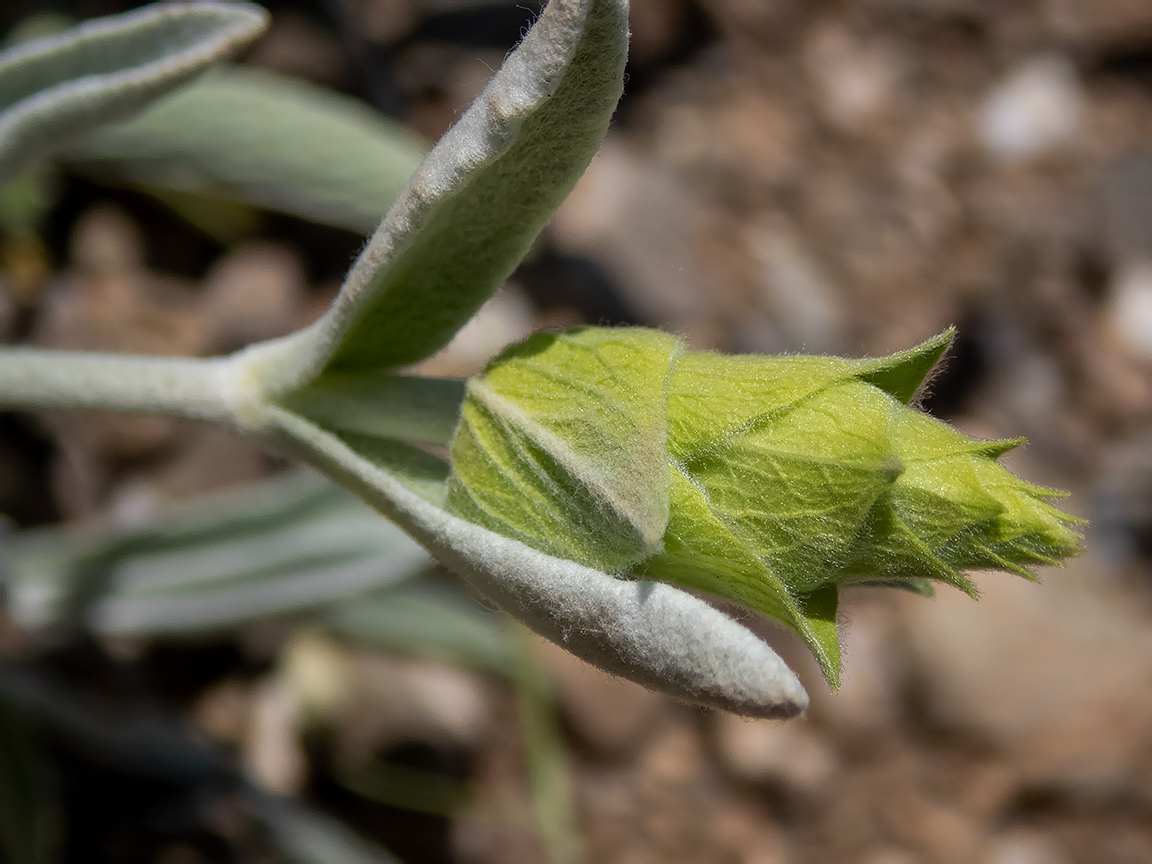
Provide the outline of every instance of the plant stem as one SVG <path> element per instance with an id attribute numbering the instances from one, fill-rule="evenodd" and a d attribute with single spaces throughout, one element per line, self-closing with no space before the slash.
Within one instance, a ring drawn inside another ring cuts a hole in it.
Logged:
<path id="1" fill-rule="evenodd" d="M 55 408 L 136 411 L 231 422 L 234 414 L 226 400 L 228 359 L 193 359 L 20 348 L 0 349 L 0 409 L 36 409 Z"/>

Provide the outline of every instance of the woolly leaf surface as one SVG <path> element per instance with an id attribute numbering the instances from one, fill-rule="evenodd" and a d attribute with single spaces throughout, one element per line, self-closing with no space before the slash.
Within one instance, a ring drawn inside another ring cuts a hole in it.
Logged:
<path id="1" fill-rule="evenodd" d="M 246 3 L 206 2 L 185 4 L 154 4 L 132 12 L 90 20 L 57 34 L 28 41 L 0 53 L 0 183 L 89 130 L 128 117 L 205 70 L 212 62 L 231 54 L 257 37 L 267 27 L 267 15 L 260 7 Z"/>
<path id="2" fill-rule="evenodd" d="M 362 102 L 309 83 L 263 70 L 238 68 L 213 71 L 154 106 L 137 119 L 90 133 L 61 155 L 73 168 L 107 179 L 249 203 L 367 234 L 373 231 L 421 161 L 426 148 L 403 127 Z"/>
<path id="3" fill-rule="evenodd" d="M 513 270 L 596 153 L 620 95 L 628 32 L 626 0 L 551 0 L 529 32 L 457 124 L 444 135 L 418 169 L 351 270 L 335 303 L 317 323 L 294 337 L 263 348 L 262 378 L 269 393 L 286 393 L 310 383 L 323 387 L 322 373 L 373 372 L 415 363 L 445 346 Z"/>

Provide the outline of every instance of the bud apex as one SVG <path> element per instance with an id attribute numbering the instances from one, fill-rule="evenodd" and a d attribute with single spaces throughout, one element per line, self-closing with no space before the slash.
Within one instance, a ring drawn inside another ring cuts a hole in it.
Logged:
<path id="1" fill-rule="evenodd" d="M 1063 493 L 1022 482 L 994 460 L 1022 440 L 990 442 L 974 440 L 907 405 L 950 343 L 952 331 L 889 358 L 854 360 L 826 357 L 731 356 L 686 350 L 675 336 L 640 328 L 576 328 L 561 334 L 537 334 L 497 356 L 479 378 L 470 381 L 452 448 L 446 507 L 457 515 L 545 552 L 622 576 L 630 574 L 664 580 L 719 596 L 775 618 L 797 632 L 812 649 L 833 688 L 841 674 L 836 616 L 839 585 L 892 585 L 929 593 L 937 580 L 976 593 L 962 570 L 993 567 L 1032 578 L 1028 566 L 1055 563 L 1080 551 L 1076 521 L 1047 502 Z"/>

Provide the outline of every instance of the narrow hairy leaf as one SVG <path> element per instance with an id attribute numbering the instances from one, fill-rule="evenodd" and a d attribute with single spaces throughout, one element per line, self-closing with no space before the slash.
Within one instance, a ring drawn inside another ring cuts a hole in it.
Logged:
<path id="1" fill-rule="evenodd" d="M 231 68 L 212 71 L 129 122 L 97 130 L 63 152 L 60 157 L 74 169 L 105 179 L 241 201 L 367 234 L 374 229 L 420 163 L 426 148 L 404 127 L 360 101 L 304 81 L 257 69 Z"/>
<path id="2" fill-rule="evenodd" d="M 321 612 L 319 620 L 331 632 L 339 636 L 353 638 L 373 647 L 408 656 L 413 656 L 511 677 L 516 674 L 517 644 L 506 616 L 483 605 L 461 587 L 436 578 L 419 578 L 365 593 L 349 600 L 335 603 Z"/>
<path id="3" fill-rule="evenodd" d="M 305 610 L 419 575 L 432 564 L 426 552 L 347 492 L 312 475 L 297 475 L 238 492 L 188 502 L 148 524 L 129 529 L 76 532 L 51 529 L 17 535 L 6 544 L 8 613 L 23 626 L 42 627 L 77 614 L 97 633 L 142 635 L 179 634 L 225 629 L 261 617 Z"/>
<path id="4" fill-rule="evenodd" d="M 203 71 L 210 63 L 232 53 L 257 37 L 267 25 L 267 14 L 255 4 L 204 1 L 190 4 L 154 4 L 132 12 L 92 20 L 55 35 L 25 42 L 0 53 L 0 184 L 87 130 L 126 118 Z"/>
<path id="5" fill-rule="evenodd" d="M 336 303 L 320 321 L 299 336 L 265 349 L 266 357 L 253 359 L 270 393 L 294 391 L 323 373 L 375 371 L 414 363 L 443 347 L 512 271 L 597 151 L 621 91 L 628 32 L 626 0 L 553 0 L 475 102 L 429 154 L 352 269 Z"/>

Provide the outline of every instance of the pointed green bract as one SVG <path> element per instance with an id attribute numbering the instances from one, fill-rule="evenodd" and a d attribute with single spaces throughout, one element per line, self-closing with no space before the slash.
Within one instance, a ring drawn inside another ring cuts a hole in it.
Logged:
<path id="1" fill-rule="evenodd" d="M 665 461 L 664 376 L 678 349 L 676 338 L 656 331 L 587 329 L 560 335 L 537 334 L 495 360 L 487 374 L 469 384 L 451 451 L 456 469 L 448 488 L 448 506 L 460 515 L 553 554 L 618 574 L 639 563 L 658 550 L 668 522 L 667 466 Z"/>
<path id="2" fill-rule="evenodd" d="M 887 440 L 887 407 L 892 399 L 877 389 L 853 380 L 827 387 L 786 411 L 770 415 L 702 460 L 687 464 L 691 476 L 708 494 L 713 512 L 794 591 L 809 591 L 835 580 L 838 571 L 849 555 L 857 531 L 878 498 L 903 471 Z"/>
<path id="3" fill-rule="evenodd" d="M 538 335 L 503 353 L 469 387 L 452 447 L 447 509 L 543 551 L 616 573 L 629 572 L 715 595 L 774 618 L 801 635 L 834 688 L 841 674 L 836 619 L 839 586 L 853 584 L 898 587 L 929 595 L 936 581 L 975 595 L 964 569 L 995 568 L 1032 578 L 1029 567 L 1060 562 L 1080 549 L 1074 521 L 1048 503 L 1054 492 L 1022 482 L 994 460 L 1020 441 L 978 441 L 908 406 L 953 338 L 952 330 L 892 357 L 854 361 L 825 357 L 729 357 L 710 352 L 684 351 L 671 336 L 637 328 L 582 328 L 558 335 Z"/>
<path id="4" fill-rule="evenodd" d="M 909 349 L 886 357 L 856 361 L 858 378 L 882 390 L 906 404 L 912 401 L 955 339 L 955 328 L 950 328 L 937 336 Z"/>
<path id="5" fill-rule="evenodd" d="M 854 362 L 830 357 L 770 357 L 743 355 L 733 356 L 694 350 L 682 356 L 668 382 L 668 405 L 669 453 L 674 460 L 689 460 L 721 445 L 725 438 L 763 417 L 783 410 L 837 381 L 848 380 L 855 372 Z"/>

